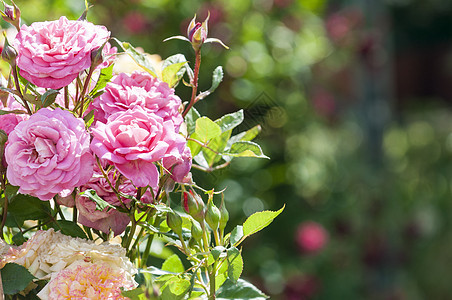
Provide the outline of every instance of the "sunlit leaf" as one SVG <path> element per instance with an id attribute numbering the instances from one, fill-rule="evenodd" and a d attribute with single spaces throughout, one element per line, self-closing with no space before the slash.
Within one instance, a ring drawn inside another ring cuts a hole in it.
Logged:
<path id="1" fill-rule="evenodd" d="M 122 42 L 116 39 L 117 38 L 111 38 L 115 41 L 116 41 L 120 48 L 126 53 L 141 67 L 146 71 L 152 75 L 152 76 L 157 77 L 154 67 L 145 54 L 138 52 L 133 46 L 126 42 Z"/>
<path id="2" fill-rule="evenodd" d="M 222 133 L 220 126 L 208 118 L 206 117 L 202 117 L 198 119 L 197 118 L 196 123 L 195 132 L 199 138 L 201 142 L 206 143 L 210 140 L 218 136 Z"/>

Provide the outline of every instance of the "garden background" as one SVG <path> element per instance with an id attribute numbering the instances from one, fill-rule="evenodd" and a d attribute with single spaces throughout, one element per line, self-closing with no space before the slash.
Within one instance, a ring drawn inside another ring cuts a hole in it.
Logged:
<path id="1" fill-rule="evenodd" d="M 169 36 L 182 34 L 195 13 L 202 21 L 210 11 L 209 35 L 220 38 L 231 48 L 227 51 L 215 44 L 204 45 L 201 73 L 209 74 L 218 63 L 225 68 L 224 82 L 214 94 L 196 106 L 214 118 L 241 108 L 245 111 L 245 122 L 239 130 L 259 124 L 263 127 L 258 141 L 271 160 L 237 159 L 226 169 L 207 175 L 193 171 L 195 180 L 206 182 L 205 187 L 226 188 L 225 199 L 231 215 L 231 224 L 239 224 L 251 213 L 264 209 L 278 210 L 285 203 L 286 209 L 270 227 L 245 242 L 243 252 L 245 263 L 244 276 L 275 299 L 445 299 L 450 298 L 452 271 L 448 263 L 452 260 L 452 127 L 450 106 L 452 98 L 452 2 L 436 0 L 215 0 L 211 1 L 179 0 L 92 0 L 88 20 L 108 27 L 116 38 L 142 48 L 149 53 L 158 53 L 164 58 L 182 52 L 190 60 L 193 56 L 189 47 L 180 41 L 161 42 Z M 81 0 L 16 0 L 26 23 L 57 19 L 61 14 L 76 20 L 83 12 L 85 3 Z M 324 230 L 311 231 L 313 244 L 324 235 L 326 243 L 310 249 L 302 235 L 305 224 L 321 226 Z M 183 101 L 189 99 L 190 89 L 180 85 L 176 88 Z M 201 76 L 200 88 L 210 87 L 209 76 Z M 154 263 L 160 267 L 165 252 Z"/>

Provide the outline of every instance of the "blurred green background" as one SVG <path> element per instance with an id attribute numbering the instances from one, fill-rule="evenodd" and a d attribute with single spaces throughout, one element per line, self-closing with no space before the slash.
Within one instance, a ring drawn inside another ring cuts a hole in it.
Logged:
<path id="1" fill-rule="evenodd" d="M 88 20 L 109 27 L 113 36 L 165 57 L 181 52 L 193 62 L 193 50 L 182 41 L 161 42 L 167 37 L 185 33 L 185 28 L 195 13 L 202 21 L 210 10 L 209 36 L 219 38 L 231 47 L 229 51 L 212 44 L 203 46 L 200 88 L 204 90 L 210 87 L 210 74 L 217 65 L 225 66 L 225 79 L 219 89 L 196 107 L 211 118 L 243 108 L 247 119 L 241 130 L 261 123 L 263 129 L 258 141 L 271 160 L 238 159 L 227 169 L 208 175 L 194 173 L 194 178 L 206 187 L 226 188 L 226 200 L 232 216 L 231 224 L 238 224 L 255 211 L 265 209 L 276 210 L 286 204 L 285 212 L 268 228 L 244 244 L 245 276 L 275 299 L 450 299 L 452 292 L 450 263 L 452 259 L 452 124 L 451 119 L 452 81 L 452 2 L 439 0 L 217 0 L 209 1 L 179 0 L 92 0 Z M 84 10 L 84 0 L 17 0 L 25 23 L 56 19 L 62 14 L 76 20 Z M 183 100 L 188 100 L 190 90 L 180 84 L 176 90 Z M 319 229 L 307 233 L 301 229 L 307 223 Z"/>

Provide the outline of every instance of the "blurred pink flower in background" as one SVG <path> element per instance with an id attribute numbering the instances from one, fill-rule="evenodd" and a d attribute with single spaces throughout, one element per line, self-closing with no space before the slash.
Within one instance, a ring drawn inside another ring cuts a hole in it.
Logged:
<path id="1" fill-rule="evenodd" d="M 148 26 L 148 22 L 145 15 L 143 15 L 143 13 L 136 11 L 131 11 L 126 14 L 122 20 L 122 22 L 129 33 L 136 34 L 143 33 L 141 32 L 147 31 L 146 30 Z"/>
<path id="2" fill-rule="evenodd" d="M 91 66 L 91 52 L 101 47 L 110 38 L 110 32 L 103 26 L 95 25 L 86 21 L 79 21 L 69 20 L 63 16 L 59 20 L 33 23 L 29 26 L 23 25 L 12 44 L 17 51 L 17 64 L 20 69 L 20 74 L 25 78 L 39 87 L 58 89 L 67 85 L 75 79 L 81 71 L 85 70 Z"/>
<path id="3" fill-rule="evenodd" d="M 314 253 L 318 252 L 324 248 L 327 243 L 329 238 L 328 233 L 321 224 L 311 221 L 302 222 L 298 227 L 296 231 L 296 241 L 299 248 L 302 252 L 307 253 Z"/>

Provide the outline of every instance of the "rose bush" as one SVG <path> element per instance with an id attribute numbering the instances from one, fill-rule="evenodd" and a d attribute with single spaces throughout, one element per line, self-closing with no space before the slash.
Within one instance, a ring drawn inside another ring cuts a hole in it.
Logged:
<path id="1" fill-rule="evenodd" d="M 215 120 L 202 116 L 193 107 L 197 102 L 211 94 L 222 80 L 222 67 L 215 68 L 211 88 L 203 92 L 197 91 L 202 43 L 222 41 L 207 38 L 207 19 L 202 25 L 204 32 L 201 39 L 190 29 L 190 39 L 176 37 L 190 42 L 195 52 L 194 71 L 183 55 L 177 54 L 159 63 L 159 71 L 155 70 L 147 55 L 139 52 L 129 44 L 114 40 L 144 71 L 117 74 L 110 58 L 117 50 L 108 43 L 110 33 L 106 28 L 83 21 L 70 21 L 63 17 L 56 21 L 36 23 L 18 28 L 19 9 L 15 5 L 8 8 L 14 12 L 7 21 L 15 24 L 20 31 L 10 45 L 7 39 L 1 55 L 11 66 L 10 78 L 0 90 L 10 94 L 9 102 L 0 115 L 0 127 L 10 135 L 1 134 L 0 154 L 0 234 L 9 245 L 0 241 L 0 275 L 8 284 L 4 292 L 14 298 L 18 294 L 46 299 L 140 299 L 154 294 L 165 299 L 207 299 L 238 297 L 243 293 L 252 298 L 266 297 L 259 290 L 240 278 L 244 263 L 238 246 L 244 239 L 267 226 L 283 210 L 255 213 L 230 233 L 224 232 L 229 219 L 221 192 L 203 189 L 194 182 L 191 172 L 192 167 L 208 173 L 226 167 L 234 157 L 266 158 L 258 144 L 252 142 L 260 126 L 232 135 L 233 130 L 244 121 L 243 111 L 234 112 Z M 185 82 L 191 89 L 191 98 L 183 104 L 172 87 L 182 80 L 185 73 L 189 76 Z M 155 252 L 154 242 L 173 245 L 160 253 L 165 260 L 161 270 L 151 264 L 150 256 Z M 191 266 L 186 270 L 176 251 L 180 251 Z M 12 110 L 19 110 L 27 115 L 16 115 Z M 174 200 L 180 197 L 183 205 L 177 205 Z M 218 208 L 214 202 L 221 197 L 221 204 Z M 133 280 L 136 273 L 140 286 Z M 112 239 L 120 246 L 108 243 Z M 205 204 L 202 193 L 208 198 Z"/>

